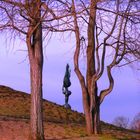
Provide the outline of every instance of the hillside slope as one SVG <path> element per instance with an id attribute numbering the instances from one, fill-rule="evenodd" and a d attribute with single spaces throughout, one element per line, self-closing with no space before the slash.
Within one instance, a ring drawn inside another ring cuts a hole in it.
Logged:
<path id="1" fill-rule="evenodd" d="M 5 86 L 0 86 L 0 116 L 6 116 L 11 117 L 22 118 L 26 119 L 29 118 L 30 108 L 30 94 L 25 93 L 20 91 L 17 91 Z M 83 114 L 77 113 L 79 112 L 68 110 L 70 109 L 65 109 L 64 107 L 51 102 L 46 100 L 43 100 L 43 112 L 44 120 L 48 121 L 57 122 L 69 122 L 80 123 L 84 123 L 84 118 Z"/>
<path id="2" fill-rule="evenodd" d="M 128 130 L 122 129 L 106 123 L 102 122 L 102 128 L 103 134 L 98 137 L 93 136 L 87 137 L 85 126 L 84 115 L 81 113 L 67 109 L 66 109 L 62 106 L 56 104 L 46 100 L 43 100 L 43 113 L 45 124 L 44 122 L 45 138 L 48 139 L 53 139 L 51 140 L 60 139 L 74 139 L 76 140 L 81 139 L 94 140 L 92 139 L 107 140 L 119 139 L 122 140 L 140 140 L 140 133 L 138 133 Z M 28 138 L 29 134 L 29 120 L 30 114 L 29 116 L 30 110 L 30 95 L 26 93 L 19 91 L 17 91 L 11 88 L 4 86 L 0 86 L 0 140 L 25 140 Z"/>

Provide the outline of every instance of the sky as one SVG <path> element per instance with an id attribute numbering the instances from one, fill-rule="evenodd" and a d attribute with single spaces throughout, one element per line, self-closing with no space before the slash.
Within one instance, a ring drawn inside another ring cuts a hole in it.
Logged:
<path id="1" fill-rule="evenodd" d="M 64 96 L 62 93 L 62 87 L 66 64 L 69 63 L 71 70 L 71 81 L 72 85 L 69 89 L 71 90 L 72 94 L 69 99 L 69 104 L 71 105 L 72 109 L 83 113 L 82 96 L 80 85 L 73 68 L 73 54 L 75 45 L 73 39 L 68 36 L 60 41 L 60 38 L 54 36 L 48 44 L 44 44 L 44 56 L 43 79 L 43 98 L 64 106 Z M 140 72 L 137 72 L 130 67 L 124 67 L 113 70 L 113 74 L 115 81 L 115 85 L 113 91 L 106 97 L 104 101 L 101 105 L 101 120 L 107 122 L 112 123 L 115 117 L 119 116 L 123 116 L 129 118 L 130 122 L 136 114 L 140 111 Z M 6 40 L 7 37 L 4 35 L 0 35 L 0 67 L 0 85 L 8 86 L 16 90 L 24 91 L 25 92 L 30 93 L 30 80 L 29 61 L 28 61 L 26 44 L 23 41 L 17 40 L 14 42 Z M 108 82 L 104 75 L 98 84 L 102 88 L 107 86 Z M 82 70 L 85 71 L 85 57 L 79 60 L 83 63 L 81 66 Z"/>

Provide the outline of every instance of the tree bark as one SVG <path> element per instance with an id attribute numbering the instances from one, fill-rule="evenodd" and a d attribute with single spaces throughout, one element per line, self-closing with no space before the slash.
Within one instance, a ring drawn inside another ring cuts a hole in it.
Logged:
<path id="1" fill-rule="evenodd" d="M 96 102 L 95 109 L 94 107 L 92 114 L 93 112 L 93 123 L 94 121 L 93 126 L 93 133 L 96 134 L 100 134 L 101 132 L 100 119 L 100 108 L 99 99 L 97 99 Z"/>
<path id="2" fill-rule="evenodd" d="M 30 120 L 30 135 L 29 140 L 44 140 L 43 120 L 42 93 L 42 79 L 43 61 L 43 55 L 42 36 L 42 29 L 41 18 L 40 1 L 39 1 L 35 3 L 33 9 L 37 8 L 38 9 L 36 13 L 35 17 L 31 23 L 29 25 L 28 34 L 26 40 L 28 48 L 30 65 L 30 69 L 31 93 L 31 101 Z"/>
<path id="3" fill-rule="evenodd" d="M 44 140 L 43 135 L 43 126 L 42 109 L 42 68 L 40 68 L 42 64 L 41 63 L 39 64 L 37 59 L 35 58 L 36 59 L 31 62 L 31 82 L 32 80 L 31 85 L 31 113 L 30 117 L 31 125 L 31 140 Z"/>
<path id="4" fill-rule="evenodd" d="M 86 126 L 87 132 L 89 135 L 94 133 L 95 134 L 99 134 L 101 133 L 100 120 L 100 106 L 99 99 L 96 99 L 96 103 L 95 101 L 94 106 L 92 110 L 90 110 L 90 104 L 88 95 L 86 91 L 82 91 L 83 95 L 83 104 L 85 116 Z M 98 98 L 100 97 L 95 97 Z"/>
<path id="5" fill-rule="evenodd" d="M 91 130 L 90 134 L 94 133 L 97 134 L 98 125 L 97 121 L 99 118 L 97 112 L 98 114 L 97 107 L 97 84 L 94 78 L 95 73 L 96 75 L 95 60 L 95 29 L 96 12 L 96 1 L 91 0 L 90 11 L 89 21 L 87 34 L 88 38 L 88 43 L 87 50 L 86 55 L 87 53 L 87 66 L 86 79 L 87 87 L 89 98 L 89 114 L 85 114 L 85 115 L 89 115 L 90 121 L 90 130 Z"/>
<path id="6" fill-rule="evenodd" d="M 91 115 L 90 111 L 90 107 L 89 104 L 90 106 L 89 102 L 89 98 L 90 100 L 87 90 L 84 90 L 83 88 L 82 92 L 83 96 L 82 95 L 83 99 L 83 105 L 85 117 L 86 125 L 87 132 L 88 134 L 92 134 L 93 132 L 92 118 Z"/>
<path id="7" fill-rule="evenodd" d="M 28 46 L 30 47 L 29 50 L 30 50 L 29 53 L 30 69 L 31 85 L 31 105 L 30 122 L 31 131 L 30 138 L 32 140 L 44 140 L 43 124 L 43 120 L 42 103 L 42 78 L 43 60 L 42 42 L 42 30 L 41 25 L 39 25 L 34 32 L 32 38 L 33 39 L 32 46 Z"/>

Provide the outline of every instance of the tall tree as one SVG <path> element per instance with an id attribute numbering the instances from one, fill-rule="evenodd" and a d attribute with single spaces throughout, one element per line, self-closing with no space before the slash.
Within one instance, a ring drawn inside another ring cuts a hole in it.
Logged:
<path id="1" fill-rule="evenodd" d="M 42 40 L 43 42 L 42 35 L 43 35 L 42 30 L 47 31 L 43 34 L 47 35 L 50 31 L 54 30 L 53 26 L 57 27 L 59 25 L 57 21 L 57 19 L 59 19 L 66 15 L 61 12 L 63 12 L 61 8 L 61 3 L 55 3 L 58 1 L 50 0 L 43 1 L 39 0 L 1 0 L 0 3 L 0 31 L 6 31 L 13 33 L 15 38 L 17 37 L 17 36 L 25 39 L 26 41 L 27 46 L 30 65 L 30 69 L 31 89 L 31 103 L 30 124 L 30 131 L 31 131 L 29 139 L 34 140 L 44 140 L 43 123 L 42 102 L 42 80 L 43 58 L 43 49 Z"/>
<path id="2" fill-rule="evenodd" d="M 43 124 L 42 113 L 42 76 L 43 60 L 42 39 L 42 22 L 41 17 L 42 19 L 41 12 L 41 0 L 30 0 L 20 1 L 6 0 L 2 0 L 0 3 L 1 17 L 1 29 L 15 30 L 15 35 L 23 34 L 26 36 L 26 40 L 28 51 L 30 66 L 31 89 L 31 113 L 30 118 L 31 134 L 29 139 L 36 140 L 44 140 Z"/>
<path id="3" fill-rule="evenodd" d="M 140 32 L 139 28 L 138 28 L 140 24 L 139 20 L 140 10 L 134 6 L 140 4 L 140 2 L 138 1 L 124 0 L 126 1 L 118 0 L 112 0 L 114 1 L 106 0 L 94 0 L 86 1 L 82 0 L 78 1 L 72 0 L 72 10 L 74 27 L 76 42 L 76 47 L 74 55 L 74 61 L 75 71 L 78 77 L 81 86 L 83 99 L 83 103 L 86 123 L 87 131 L 90 135 L 91 133 L 97 134 L 101 132 L 100 123 L 100 106 L 103 101 L 108 94 L 113 90 L 114 85 L 114 81 L 112 73 L 112 69 L 120 64 L 125 65 L 124 62 L 128 60 L 131 62 L 136 59 L 133 56 L 138 52 L 136 48 L 140 46 L 140 42 L 139 38 Z M 85 45 L 86 59 L 86 76 L 80 68 L 81 61 L 79 61 L 80 55 L 83 50 L 83 41 Z M 109 84 L 107 88 L 103 89 L 98 85 L 98 81 L 102 78 L 105 73 L 107 74 Z M 76 13 L 80 10 L 78 9 L 86 9 L 80 14 Z M 132 49 L 132 43 L 135 47 L 135 49 Z"/>

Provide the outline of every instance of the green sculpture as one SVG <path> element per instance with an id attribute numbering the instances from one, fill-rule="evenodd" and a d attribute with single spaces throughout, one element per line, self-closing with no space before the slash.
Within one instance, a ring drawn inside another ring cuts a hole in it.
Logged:
<path id="1" fill-rule="evenodd" d="M 71 110 L 71 106 L 68 104 L 69 98 L 70 94 L 71 96 L 71 91 L 67 89 L 71 86 L 70 75 L 71 77 L 70 73 L 71 75 L 71 71 L 68 63 L 66 66 L 66 70 L 65 75 L 63 80 L 63 84 L 62 91 L 65 96 L 65 105 L 63 105 L 67 108 L 70 108 Z"/>

